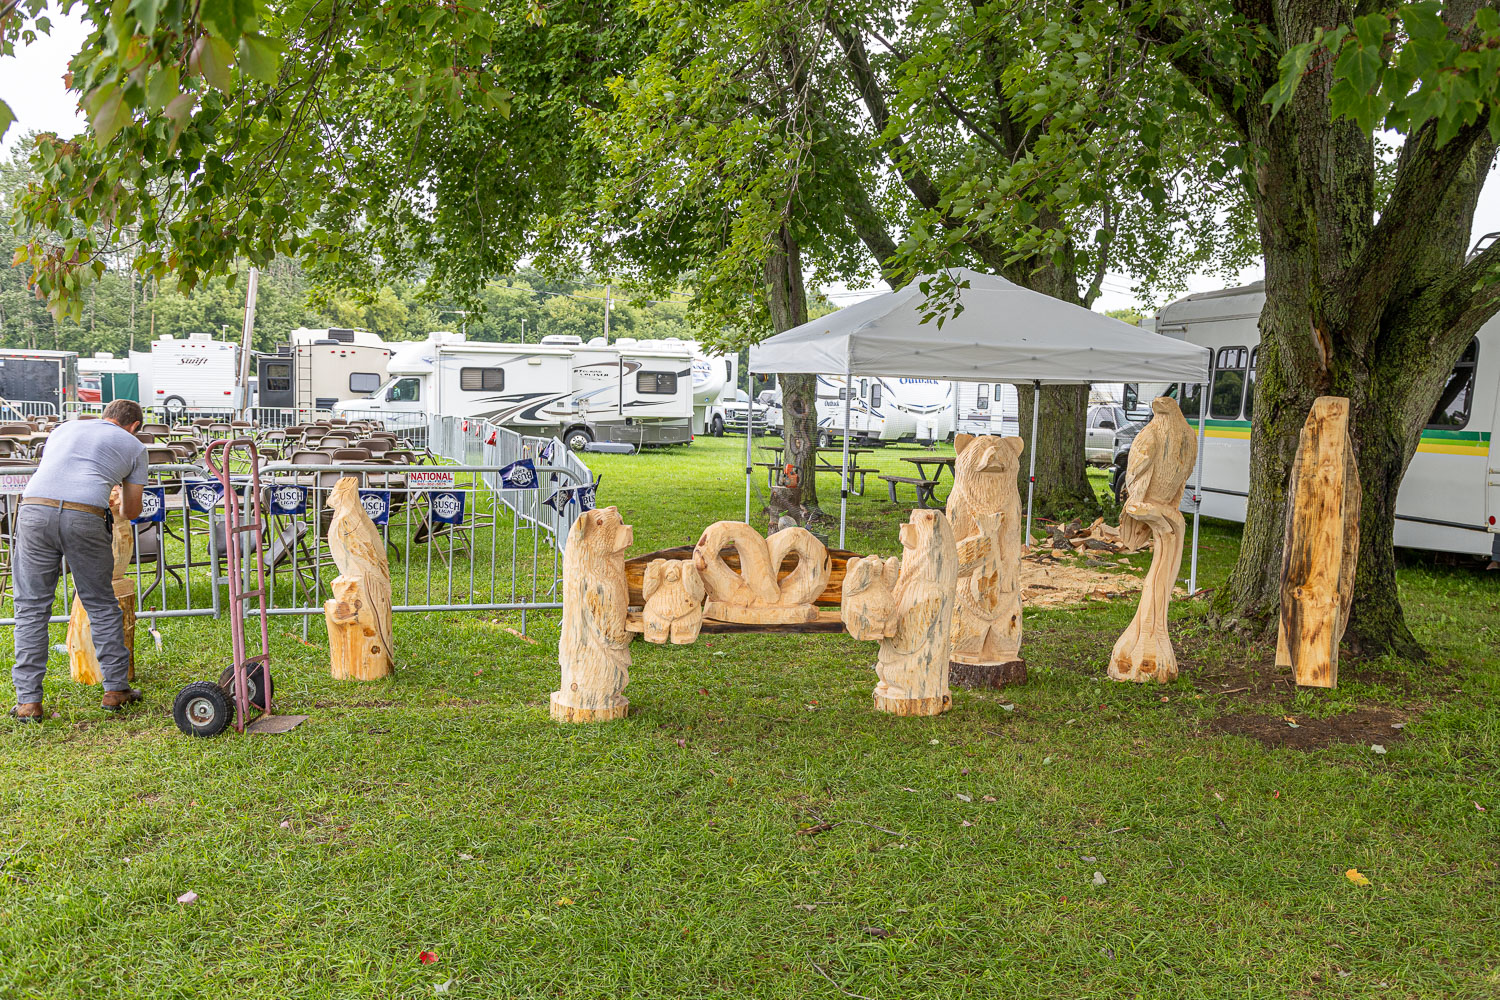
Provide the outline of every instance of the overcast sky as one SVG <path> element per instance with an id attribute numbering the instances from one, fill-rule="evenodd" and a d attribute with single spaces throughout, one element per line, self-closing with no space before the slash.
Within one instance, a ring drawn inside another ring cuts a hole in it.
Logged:
<path id="1" fill-rule="evenodd" d="M 19 49 L 15 58 L 0 58 L 0 98 L 6 101 L 18 117 L 2 143 L 8 153 L 20 136 L 32 129 L 51 131 L 71 136 L 84 127 L 84 119 L 77 107 L 77 95 L 66 90 L 62 81 L 69 59 L 81 46 L 87 34 L 79 14 L 67 16 L 52 11 L 52 35 L 40 37 L 35 44 Z M 1481 198 L 1475 220 L 1474 237 L 1500 230 L 1500 181 L 1492 178 Z M 1125 276 L 1110 274 L 1104 282 L 1104 292 L 1093 308 L 1101 311 L 1138 305 Z M 833 288 L 830 295 L 838 305 L 848 305 L 874 292 Z M 1208 291 L 1223 285 L 1216 277 L 1196 276 L 1189 280 L 1189 291 Z M 1239 275 L 1242 282 L 1257 280 L 1264 274 L 1258 266 Z"/>

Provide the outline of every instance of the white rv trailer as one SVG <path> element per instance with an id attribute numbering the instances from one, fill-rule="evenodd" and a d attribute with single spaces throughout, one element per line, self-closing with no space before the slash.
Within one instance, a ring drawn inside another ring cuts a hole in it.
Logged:
<path id="1" fill-rule="evenodd" d="M 299 328 L 290 332 L 287 343 L 279 345 L 277 354 L 260 356 L 258 363 L 259 407 L 303 410 L 327 410 L 339 399 L 373 393 L 385 381 L 392 351 L 377 334 L 364 330 Z"/>
<path id="2" fill-rule="evenodd" d="M 944 440 L 955 432 L 955 410 L 953 382 L 931 379 L 855 377 L 849 412 L 850 438 L 865 441 Z M 825 446 L 842 437 L 844 426 L 844 376 L 818 376 L 816 408 L 820 445 Z"/>
<path id="3" fill-rule="evenodd" d="M 442 332 L 419 344 L 400 345 L 388 365 L 389 379 L 368 397 L 339 400 L 333 412 L 353 414 L 410 413 L 481 418 L 525 431 L 559 435 L 576 449 L 594 440 L 652 445 L 690 442 L 692 410 L 691 353 L 681 345 L 623 339 L 607 346 L 599 339 L 586 345 L 576 337 L 546 337 L 536 345 L 467 342 L 462 335 Z"/>
<path id="4" fill-rule="evenodd" d="M 969 382 L 955 382 L 955 392 L 957 413 L 956 430 L 962 433 L 978 435 L 988 434 L 1014 436 L 1019 435 L 1019 416 L 1017 391 L 1014 385 L 1007 383 Z"/>
<path id="5" fill-rule="evenodd" d="M 1398 493 L 1394 541 L 1398 546 L 1479 555 L 1491 554 L 1500 513 L 1500 320 L 1497 316 L 1484 325 L 1459 360 L 1423 434 Z M 1259 316 L 1264 300 L 1264 283 L 1189 296 L 1165 306 L 1157 316 L 1157 332 L 1213 349 L 1213 369 L 1205 431 L 1203 514 L 1241 522 L 1245 519 L 1249 476 L 1250 420 L 1253 411 Z M 1196 424 L 1201 393 L 1193 387 L 1172 387 L 1189 421 Z M 1161 386 L 1127 385 L 1125 409 L 1149 405 Z"/>
<path id="6" fill-rule="evenodd" d="M 697 342 L 668 338 L 654 342 L 664 345 L 679 345 L 690 352 L 693 389 L 693 404 L 692 433 L 722 436 L 725 428 L 725 407 L 736 398 L 738 375 L 738 355 L 707 354 Z"/>
<path id="7" fill-rule="evenodd" d="M 237 365 L 237 349 L 236 344 L 216 341 L 207 333 L 192 333 L 184 340 L 166 334 L 151 343 L 150 362 L 150 397 L 143 396 L 141 401 L 163 406 L 175 413 L 192 408 L 224 409 L 236 405 Z"/>

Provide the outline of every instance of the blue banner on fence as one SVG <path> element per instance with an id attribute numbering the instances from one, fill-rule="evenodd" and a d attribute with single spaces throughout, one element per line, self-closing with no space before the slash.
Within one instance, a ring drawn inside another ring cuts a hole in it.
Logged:
<path id="1" fill-rule="evenodd" d="M 579 513 L 590 511 L 595 508 L 595 500 L 598 481 L 583 486 L 557 490 L 544 503 L 561 514 L 567 513 L 565 509 L 569 504 L 575 503 L 579 504 Z"/>
<path id="2" fill-rule="evenodd" d="M 165 518 L 165 487 L 148 487 L 142 490 L 142 503 L 140 515 L 133 519 L 132 523 L 141 524 L 156 522 L 163 522 Z"/>
<path id="3" fill-rule="evenodd" d="M 551 463 L 554 454 L 555 442 L 549 442 L 541 448 L 539 455 L 540 459 L 545 463 Z"/>
<path id="4" fill-rule="evenodd" d="M 270 508 L 273 515 L 286 516 L 306 513 L 307 507 L 308 487 L 284 484 L 272 487 L 270 494 Z"/>
<path id="5" fill-rule="evenodd" d="M 186 488 L 189 507 L 195 511 L 205 513 L 210 512 L 220 505 L 224 492 L 223 484 L 216 481 L 199 481 L 189 483 Z"/>
<path id="6" fill-rule="evenodd" d="M 459 491 L 429 491 L 429 500 L 433 522 L 454 525 L 461 525 L 464 519 L 465 497 L 464 493 Z"/>
<path id="7" fill-rule="evenodd" d="M 540 486 L 534 463 L 531 459 L 524 459 L 512 463 L 501 470 L 500 475 L 500 489 L 535 489 Z"/>
<path id="8" fill-rule="evenodd" d="M 390 507 L 390 490 L 360 490 L 359 495 L 361 504 L 366 512 L 376 524 L 383 525 L 388 522 Z"/>

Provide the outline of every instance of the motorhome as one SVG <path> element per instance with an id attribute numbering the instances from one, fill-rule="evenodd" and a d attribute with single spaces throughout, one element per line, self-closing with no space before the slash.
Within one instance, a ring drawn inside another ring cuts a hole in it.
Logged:
<path id="1" fill-rule="evenodd" d="M 259 407 L 310 410 L 329 410 L 336 400 L 373 393 L 385 382 L 392 351 L 377 334 L 365 330 L 298 328 L 289 334 L 287 343 L 278 346 L 277 354 L 261 356 L 258 360 Z"/>
<path id="2" fill-rule="evenodd" d="M 1014 436 L 1019 433 L 1017 389 L 1013 384 L 999 382 L 963 382 L 955 382 L 956 414 L 956 428 L 958 432 L 975 435 L 988 434 Z"/>
<path id="3" fill-rule="evenodd" d="M 165 407 L 169 413 L 179 413 L 188 409 L 225 409 L 236 405 L 237 365 L 238 349 L 234 343 L 215 341 L 209 333 L 193 333 L 183 340 L 165 334 L 150 344 L 150 402 Z"/>
<path id="4" fill-rule="evenodd" d="M 595 441 L 658 445 L 690 442 L 692 411 L 691 352 L 679 344 L 621 339 L 607 345 L 600 337 L 585 344 L 577 337 L 551 336 L 534 345 L 467 342 L 462 334 L 441 332 L 420 343 L 399 346 L 389 362 L 387 381 L 368 397 L 341 399 L 332 407 L 335 413 L 370 415 L 418 413 L 487 419 L 519 430 L 560 435 L 575 450 Z"/>
<path id="5" fill-rule="evenodd" d="M 60 413 L 64 403 L 76 400 L 78 355 L 74 352 L 48 350 L 4 349 L 0 351 L 0 398 L 17 403 L 34 403 L 50 407 L 50 412 Z"/>
<path id="6" fill-rule="evenodd" d="M 1398 493 L 1394 539 L 1397 546 L 1476 555 L 1490 555 L 1500 514 L 1500 320 L 1499 316 L 1484 324 L 1458 361 L 1427 424 Z M 1248 495 L 1250 439 L 1258 349 L 1258 320 L 1264 300 L 1264 282 L 1189 296 L 1165 306 L 1157 316 L 1157 333 L 1211 348 L 1213 365 L 1205 425 L 1202 513 L 1243 523 Z M 1196 425 L 1202 394 L 1197 386 L 1139 385 L 1126 386 L 1125 409 L 1144 407 L 1157 395 L 1176 395 L 1188 420 Z"/>
<path id="7" fill-rule="evenodd" d="M 722 436 L 726 425 L 726 407 L 736 398 L 738 377 L 738 356 L 706 353 L 697 342 L 668 338 L 655 342 L 664 345 L 680 345 L 691 353 L 691 363 L 693 400 L 692 433 Z"/>
<path id="8" fill-rule="evenodd" d="M 956 412 L 953 382 L 929 379 L 856 377 L 849 409 L 850 438 L 864 442 L 912 440 L 927 442 L 945 440 L 954 433 Z M 820 445 L 825 446 L 842 437 L 845 418 L 843 400 L 845 380 L 843 376 L 819 376 L 817 383 L 817 414 Z"/>

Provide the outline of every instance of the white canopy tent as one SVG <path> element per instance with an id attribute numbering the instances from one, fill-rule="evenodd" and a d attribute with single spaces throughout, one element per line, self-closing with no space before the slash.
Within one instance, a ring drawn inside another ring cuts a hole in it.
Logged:
<path id="1" fill-rule="evenodd" d="M 1034 387 L 1032 441 L 1036 441 L 1036 398 L 1043 384 L 1086 384 L 1098 382 L 1171 382 L 1207 384 L 1212 353 L 1206 348 L 1152 333 L 1016 284 L 998 276 L 959 268 L 946 271 L 946 279 L 955 282 L 962 311 L 938 322 L 922 322 L 927 298 L 920 287 L 938 276 L 922 276 L 898 291 L 878 295 L 776 335 L 750 349 L 748 371 L 845 376 L 840 548 L 845 544 L 848 487 L 849 403 L 847 388 L 853 376 L 921 378 L 1030 384 Z M 1199 457 L 1192 493 L 1200 495 L 1205 404 L 1201 397 L 1198 417 Z M 750 426 L 747 420 L 746 470 L 746 516 L 749 520 Z M 1195 504 L 1191 580 L 1196 583 L 1198 517 Z M 1028 484 L 1026 533 L 1028 542 L 1034 489 Z M 1030 458 L 1034 483 L 1035 451 Z"/>

